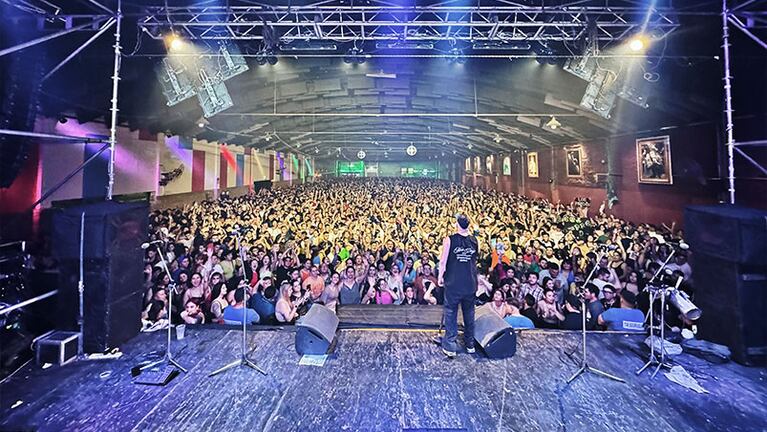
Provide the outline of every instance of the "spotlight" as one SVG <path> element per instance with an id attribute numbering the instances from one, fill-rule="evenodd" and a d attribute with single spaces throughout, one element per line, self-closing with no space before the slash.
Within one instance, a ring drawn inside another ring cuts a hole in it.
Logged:
<path id="1" fill-rule="evenodd" d="M 255 60 L 257 64 L 262 66 L 267 64 L 273 65 L 277 64 L 278 60 L 272 49 L 264 49 L 259 51 L 256 55 Z"/>
<path id="2" fill-rule="evenodd" d="M 448 63 L 465 64 L 467 60 L 463 53 L 460 49 L 456 48 L 452 48 L 449 52 L 447 59 Z"/>
<path id="3" fill-rule="evenodd" d="M 562 125 L 561 124 L 554 116 L 552 116 L 549 121 L 545 124 L 545 126 L 553 130 L 555 130 Z"/>
<path id="4" fill-rule="evenodd" d="M 166 41 L 168 46 L 171 51 L 176 51 L 180 50 L 183 46 L 183 40 L 179 36 L 174 33 L 172 33 L 167 37 Z"/>
<path id="5" fill-rule="evenodd" d="M 414 156 L 417 152 L 417 148 L 411 143 L 406 149 L 406 153 L 410 156 Z"/>
<path id="6" fill-rule="evenodd" d="M 630 39 L 628 45 L 632 52 L 639 52 L 644 51 L 647 45 L 647 37 L 642 35 L 637 35 Z"/>
<path id="7" fill-rule="evenodd" d="M 362 50 L 356 47 L 354 47 L 349 49 L 343 59 L 344 62 L 348 64 L 363 64 L 366 60 Z"/>
<path id="8" fill-rule="evenodd" d="M 536 60 L 539 64 L 544 65 L 546 64 L 551 65 L 557 65 L 557 58 L 555 58 L 555 51 L 546 44 L 542 42 L 538 42 L 534 47 L 533 51 L 536 55 Z"/>
<path id="9" fill-rule="evenodd" d="M 359 150 L 357 154 L 357 157 L 362 160 L 363 159 L 366 157 L 366 152 L 363 150 Z"/>

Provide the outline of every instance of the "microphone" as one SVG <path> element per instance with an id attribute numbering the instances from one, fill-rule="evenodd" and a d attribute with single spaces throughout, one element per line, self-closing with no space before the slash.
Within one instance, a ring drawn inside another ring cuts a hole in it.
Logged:
<path id="1" fill-rule="evenodd" d="M 151 245 L 161 243 L 164 241 L 160 240 L 155 240 L 155 241 L 143 243 L 141 246 L 141 249 L 148 249 Z"/>

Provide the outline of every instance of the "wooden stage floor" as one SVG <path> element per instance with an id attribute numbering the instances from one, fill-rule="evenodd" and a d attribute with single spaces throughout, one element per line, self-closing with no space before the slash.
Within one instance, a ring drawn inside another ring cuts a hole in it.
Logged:
<path id="1" fill-rule="evenodd" d="M 81 362 L 43 370 L 30 364 L 0 385 L 0 430 L 83 431 L 413 431 L 459 430 L 474 431 L 731 431 L 767 431 L 767 372 L 762 368 L 748 368 L 735 364 L 713 365 L 685 354 L 678 359 L 711 394 L 699 394 L 668 381 L 661 373 L 652 381 L 646 373 L 637 377 L 633 372 L 645 362 L 639 347 L 642 337 L 611 334 L 589 335 L 591 365 L 624 378 L 629 382 L 622 384 L 589 374 L 566 386 L 565 381 L 577 368 L 580 333 L 530 332 L 521 335 L 516 356 L 505 360 L 488 360 L 480 355 L 461 354 L 454 360 L 445 359 L 431 340 L 434 331 L 340 330 L 336 352 L 323 367 L 299 366 L 291 330 L 250 332 L 253 359 L 270 374 L 266 377 L 242 366 L 210 379 L 206 374 L 238 357 L 240 340 L 238 330 L 187 327 L 187 338 L 174 344 L 178 360 L 190 370 L 164 387 L 133 385 L 129 371 L 147 352 L 162 350 L 164 333 L 142 334 L 125 345 L 122 359 L 104 362 Z"/>

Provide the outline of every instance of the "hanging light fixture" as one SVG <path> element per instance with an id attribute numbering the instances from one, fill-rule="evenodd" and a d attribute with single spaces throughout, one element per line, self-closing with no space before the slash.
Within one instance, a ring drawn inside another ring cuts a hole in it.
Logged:
<path id="1" fill-rule="evenodd" d="M 417 152 L 417 148 L 411 143 L 406 149 L 406 153 L 410 156 L 414 156 Z"/>
<path id="2" fill-rule="evenodd" d="M 558 120 L 557 120 L 555 116 L 551 116 L 550 120 L 545 124 L 545 126 L 553 130 L 555 130 L 562 125 L 561 124 Z"/>

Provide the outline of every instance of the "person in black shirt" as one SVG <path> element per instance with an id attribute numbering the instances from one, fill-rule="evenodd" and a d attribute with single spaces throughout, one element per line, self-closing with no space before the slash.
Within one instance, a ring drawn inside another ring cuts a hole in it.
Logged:
<path id="1" fill-rule="evenodd" d="M 520 314 L 530 319 L 534 324 L 537 328 L 540 324 L 540 320 L 535 307 L 536 303 L 535 297 L 530 294 L 526 294 L 523 300 L 524 302 L 523 307 Z"/>
<path id="2" fill-rule="evenodd" d="M 443 246 L 439 264 L 439 272 L 438 285 L 444 288 L 444 316 L 446 333 L 442 341 L 442 351 L 449 358 L 454 358 L 458 349 L 456 342 L 458 332 L 457 315 L 459 304 L 463 313 L 464 327 L 464 343 L 468 353 L 474 353 L 474 299 L 477 288 L 477 265 L 478 243 L 475 237 L 469 234 L 469 218 L 462 213 L 456 216 L 456 224 L 457 232 L 443 240 Z"/>
<path id="3" fill-rule="evenodd" d="M 563 310 L 565 319 L 560 322 L 560 328 L 567 330 L 581 330 L 583 323 L 583 319 L 581 313 L 581 302 L 578 297 L 572 294 L 568 294 L 565 298 L 565 304 Z"/>

